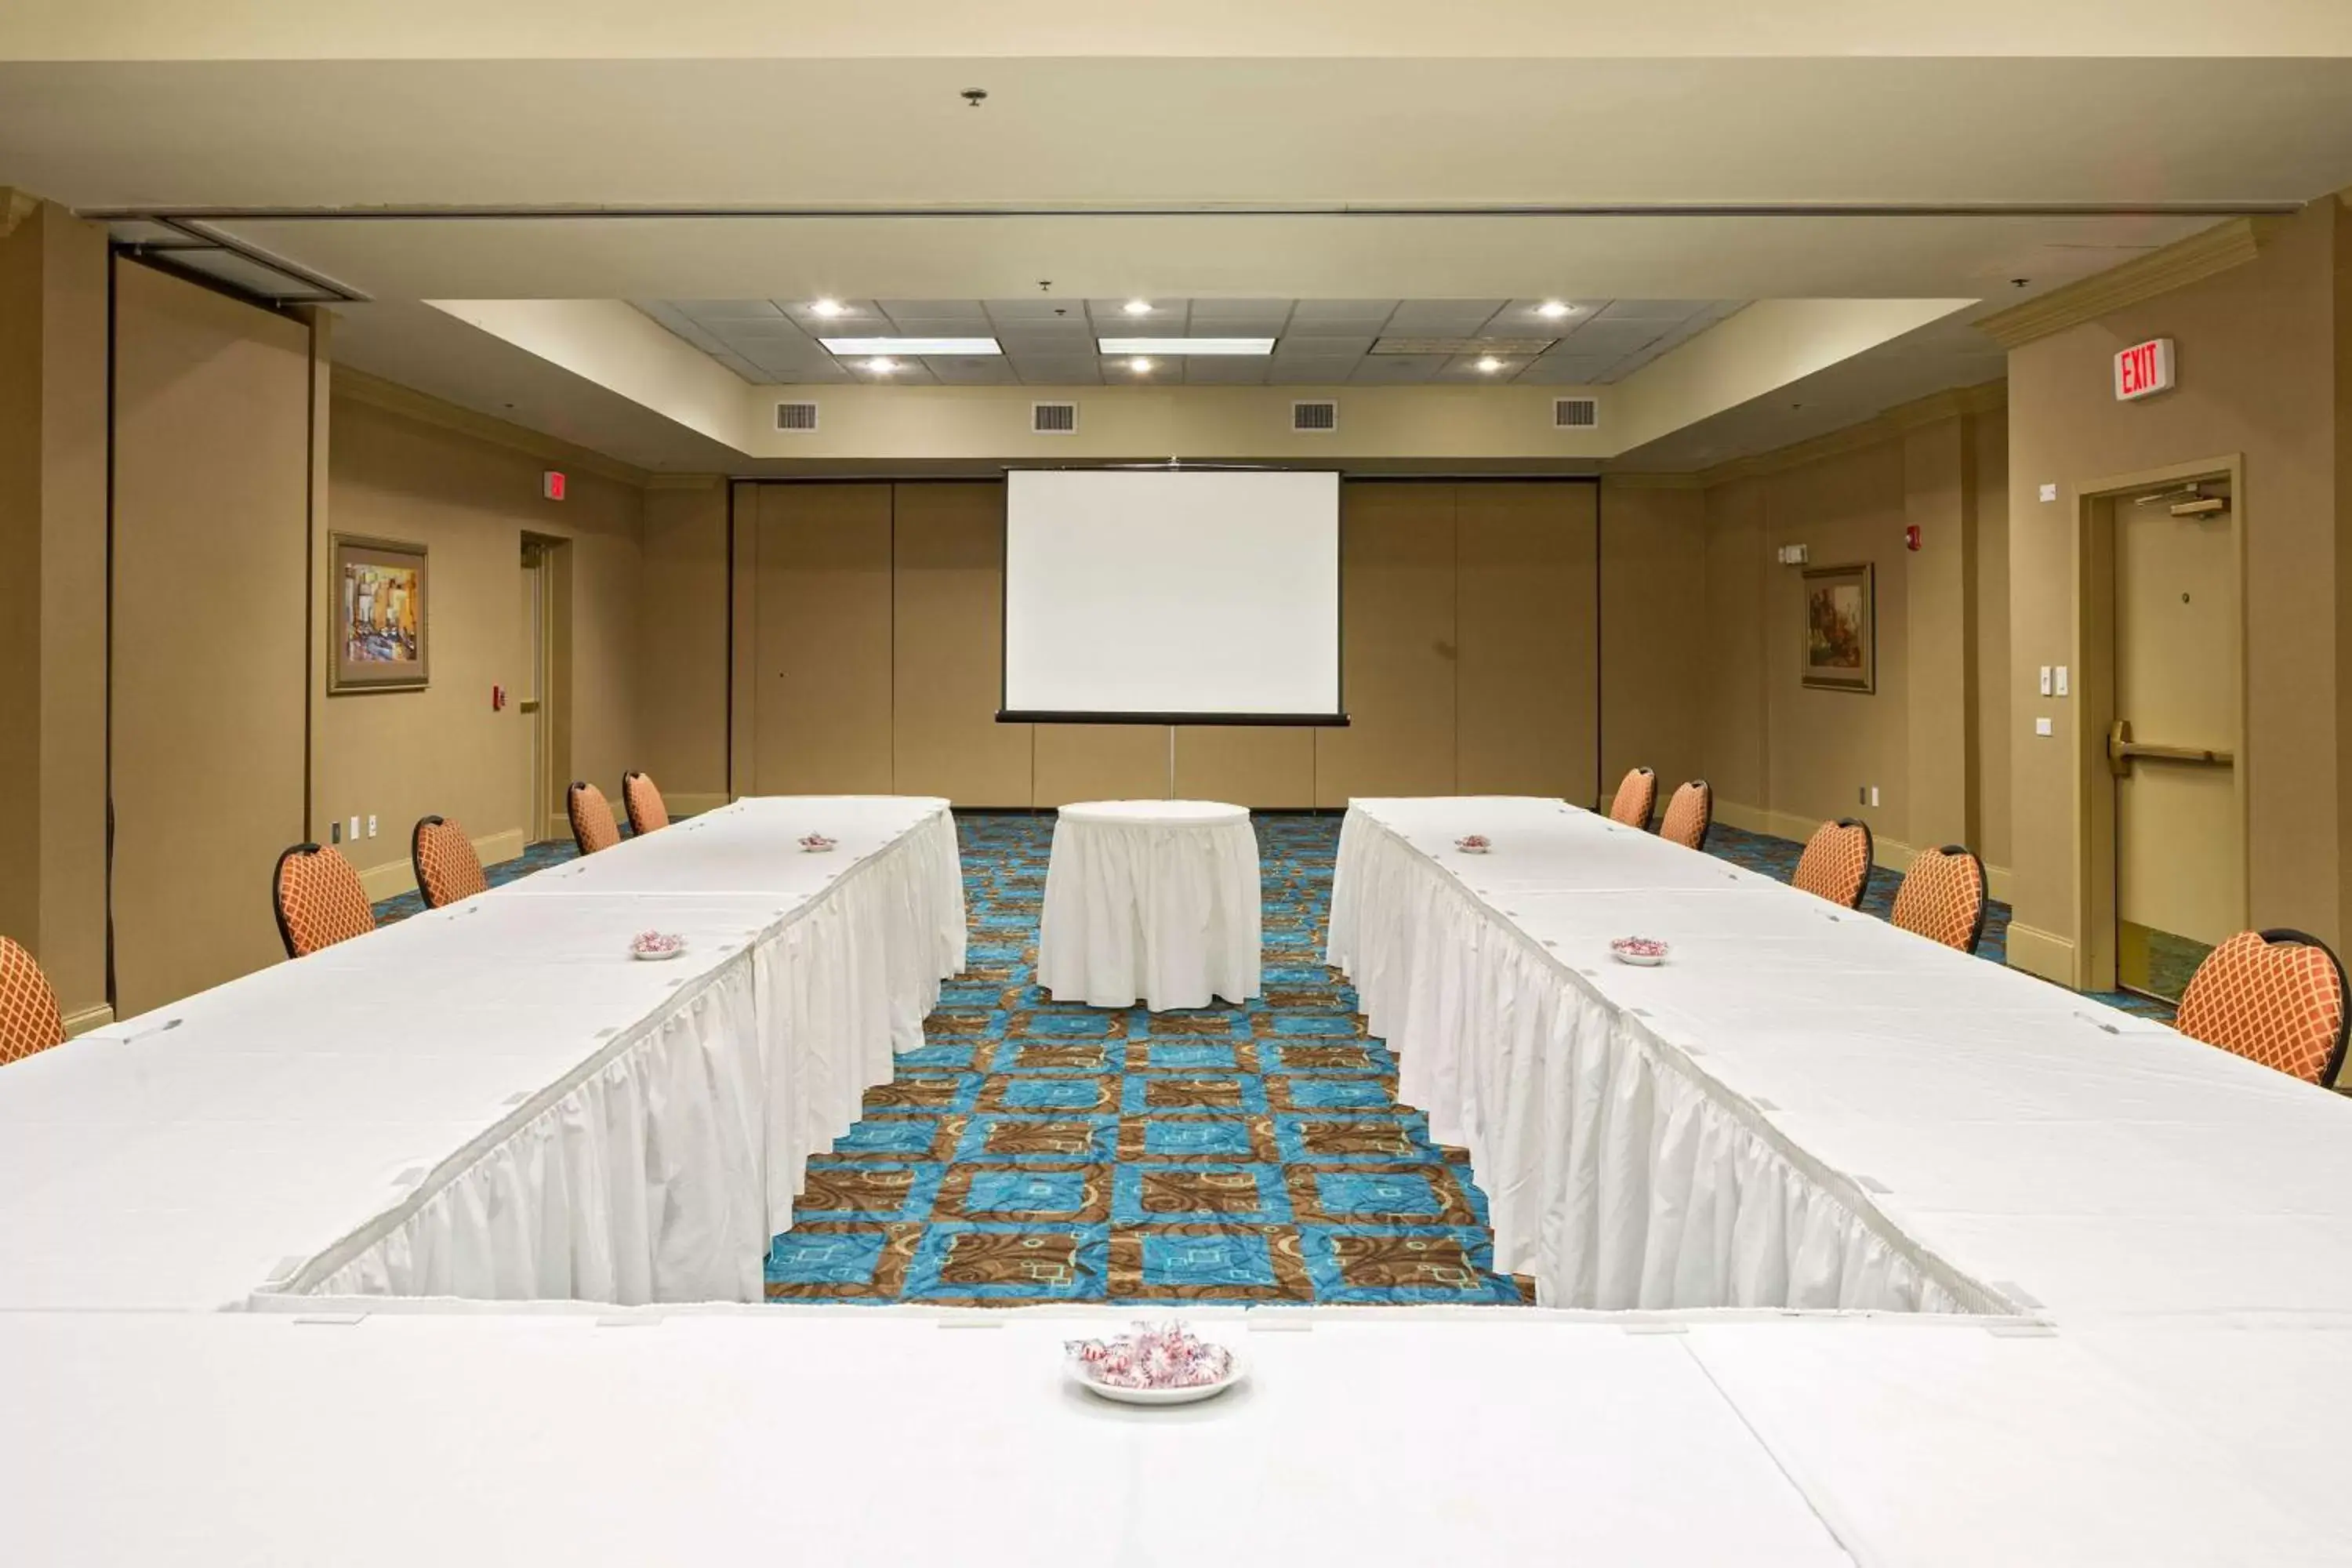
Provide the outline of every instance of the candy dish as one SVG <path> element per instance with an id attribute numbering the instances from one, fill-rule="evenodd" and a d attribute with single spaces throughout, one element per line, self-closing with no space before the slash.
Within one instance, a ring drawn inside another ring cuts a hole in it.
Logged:
<path id="1" fill-rule="evenodd" d="M 1485 836 L 1473 834 L 1457 839 L 1454 843 L 1455 849 L 1465 854 L 1486 854 L 1492 849 L 1491 842 Z"/>
<path id="2" fill-rule="evenodd" d="M 1131 1332 L 1108 1340 L 1066 1342 L 1068 1375 L 1088 1392 L 1106 1400 L 1139 1405 L 1167 1405 L 1194 1403 L 1213 1397 L 1242 1382 L 1247 1373 L 1242 1357 L 1228 1348 L 1196 1337 L 1181 1321 L 1159 1323 L 1138 1322 Z"/>
<path id="3" fill-rule="evenodd" d="M 797 843 L 803 853 L 820 853 L 833 850 L 836 846 L 836 840 L 820 834 L 812 833 L 800 838 Z"/>
<path id="4" fill-rule="evenodd" d="M 1637 966 L 1655 966 L 1665 963 L 1670 951 L 1669 944 L 1660 940 L 1636 936 L 1630 936 L 1614 940 L 1609 944 L 1612 954 L 1620 962 Z"/>
<path id="5" fill-rule="evenodd" d="M 629 950 L 634 958 L 642 961 L 660 961 L 677 958 L 686 950 L 686 940 L 683 936 L 646 930 L 632 939 Z"/>

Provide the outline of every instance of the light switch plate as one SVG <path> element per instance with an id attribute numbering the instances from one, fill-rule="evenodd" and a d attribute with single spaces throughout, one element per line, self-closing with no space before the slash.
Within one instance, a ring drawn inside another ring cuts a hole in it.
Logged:
<path id="1" fill-rule="evenodd" d="M 2053 694 L 2053 667 L 2043 666 L 2039 668 L 2039 688 L 2041 695 L 2048 696 Z"/>
<path id="2" fill-rule="evenodd" d="M 378 819 L 376 814 L 368 814 L 366 820 L 366 833 L 368 837 L 373 838 L 377 836 L 378 828 Z"/>
<path id="3" fill-rule="evenodd" d="M 1869 805 L 1875 807 L 1881 805 L 1879 786 L 1872 785 L 1869 791 Z"/>
<path id="4" fill-rule="evenodd" d="M 2039 488 L 2039 500 L 2043 502 L 2054 502 L 2058 498 L 2058 486 L 2054 483 L 2042 483 Z"/>
<path id="5" fill-rule="evenodd" d="M 2048 717 L 2037 717 L 2035 721 L 2035 734 L 2040 737 L 2049 737 L 2053 735 L 2053 721 Z"/>
<path id="6" fill-rule="evenodd" d="M 2054 695 L 2063 698 L 2069 696 L 2069 679 L 2068 666 L 2056 666 L 2054 672 Z"/>
<path id="7" fill-rule="evenodd" d="M 361 818 L 355 815 L 349 818 L 346 832 L 346 838 L 355 841 L 361 837 Z"/>

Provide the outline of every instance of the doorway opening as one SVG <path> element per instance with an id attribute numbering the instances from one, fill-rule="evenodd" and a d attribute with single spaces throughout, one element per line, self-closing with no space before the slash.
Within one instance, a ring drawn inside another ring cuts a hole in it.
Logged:
<path id="1" fill-rule="evenodd" d="M 533 843 L 570 837 L 563 796 L 569 774 L 570 731 L 567 694 L 569 688 L 569 550 L 562 539 L 527 534 L 521 539 L 520 611 L 524 677 L 517 690 L 517 709 L 525 721 L 527 797 L 521 813 L 527 840 Z"/>
<path id="2" fill-rule="evenodd" d="M 2084 849 L 2078 983 L 2095 990 L 2122 989 L 2176 1004 L 2204 954 L 2246 924 L 2242 472 L 2234 457 L 2121 477 L 2095 486 L 2082 497 L 2081 682 Z"/>

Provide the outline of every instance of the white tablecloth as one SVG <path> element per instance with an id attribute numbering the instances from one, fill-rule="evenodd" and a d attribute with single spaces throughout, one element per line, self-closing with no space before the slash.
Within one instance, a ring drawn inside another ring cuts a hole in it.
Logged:
<path id="1" fill-rule="evenodd" d="M 1261 894 L 1257 845 L 1245 807 L 1193 801 L 1124 801 L 1066 805 L 1057 816 L 1043 908 L 1038 963 L 1038 982 L 1058 1000 L 1077 1000 L 1101 1007 L 1124 1007 L 1142 999 L 1152 1011 L 1207 1006 L 1217 997 L 1237 1004 L 1259 994 L 1261 970 Z"/>
<path id="2" fill-rule="evenodd" d="M 961 968 L 964 917 L 952 820 L 938 800 L 806 798 L 750 800 L 96 1032 L 0 1073 L 0 1307 L 225 1306 L 259 1290 L 617 1300 L 757 1300 L 768 1237 L 786 1226 L 805 1158 L 856 1120 L 861 1090 L 891 1076 L 893 1048 L 913 1048 L 940 978 Z M 627 938 L 649 926 L 687 935 L 687 955 L 663 963 L 631 961 Z M 830 855 L 800 855 L 792 841 L 820 826 L 842 842 Z"/>
<path id="3" fill-rule="evenodd" d="M 1428 1110 L 1434 1137 L 1466 1146 L 1492 1204 L 1499 1267 L 1534 1274 L 1547 1303 L 1613 1307 L 1778 1306 L 2125 1315 L 2352 1310 L 2352 1103 L 2173 1032 L 1553 800 L 1438 799 L 1357 801 L 1342 831 L 1329 957 L 1352 976 L 1372 1026 L 1400 1055 L 1402 1100 Z M 1615 964 L 1607 941 L 1629 933 L 1668 939 L 1674 957 L 1657 970 Z M 1451 844 L 1471 831 L 1496 841 L 1490 856 L 1463 857 Z"/>

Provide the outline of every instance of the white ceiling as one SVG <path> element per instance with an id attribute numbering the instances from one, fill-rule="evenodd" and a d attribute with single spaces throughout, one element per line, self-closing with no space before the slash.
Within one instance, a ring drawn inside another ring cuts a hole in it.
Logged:
<path id="1" fill-rule="evenodd" d="M 1129 314 L 1123 300 L 1067 300 L 1044 295 L 1013 300 L 835 300 L 841 313 L 824 317 L 805 300 L 647 300 L 637 308 L 752 384 L 819 384 L 856 380 L 906 384 L 1061 385 L 1145 382 L 1165 384 L 1420 384 L 1446 382 L 1583 385 L 1612 383 L 1739 308 L 1737 301 L 1570 300 L 1567 317 L 1545 318 L 1538 300 L 1151 300 L 1149 314 Z M 1001 356 L 898 358 L 892 373 L 872 372 L 862 356 L 836 358 L 820 345 L 819 337 L 886 336 L 994 337 L 1005 352 Z M 1155 356 L 1149 373 L 1135 372 L 1128 357 L 1097 354 L 1098 337 L 1186 336 L 1275 338 L 1272 356 Z M 1399 340 L 1549 342 L 1542 353 L 1503 353 L 1500 371 L 1480 371 L 1483 345 L 1450 354 L 1394 353 Z"/>

